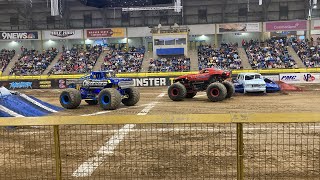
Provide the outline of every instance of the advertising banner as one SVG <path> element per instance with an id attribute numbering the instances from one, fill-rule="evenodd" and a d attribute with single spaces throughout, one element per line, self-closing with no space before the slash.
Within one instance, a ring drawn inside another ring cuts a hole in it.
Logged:
<path id="1" fill-rule="evenodd" d="M 106 28 L 102 29 L 89 29 L 85 30 L 86 39 L 87 38 L 101 38 L 118 37 L 125 37 L 126 35 L 125 31 L 126 32 L 125 28 Z"/>
<path id="2" fill-rule="evenodd" d="M 320 30 L 320 20 L 312 20 L 312 29 L 315 30 Z"/>
<path id="3" fill-rule="evenodd" d="M 48 31 L 43 31 L 43 39 L 46 40 L 64 39 L 83 39 L 83 30 L 50 30 Z"/>
<path id="4" fill-rule="evenodd" d="M 305 20 L 301 20 L 297 21 L 286 21 L 270 22 L 266 22 L 266 30 L 267 32 L 278 31 L 293 31 L 306 30 L 307 28 L 307 21 Z"/>
<path id="5" fill-rule="evenodd" d="M 229 33 L 246 32 L 261 32 L 260 27 L 260 23 L 231 23 L 227 24 L 218 24 L 218 33 Z"/>
<path id="6" fill-rule="evenodd" d="M 280 81 L 282 81 L 289 84 L 300 83 L 320 83 L 320 73 L 288 73 L 284 74 L 280 74 Z"/>
<path id="7" fill-rule="evenodd" d="M 37 31 L 0 31 L 0 40 L 39 40 L 39 32 Z"/>

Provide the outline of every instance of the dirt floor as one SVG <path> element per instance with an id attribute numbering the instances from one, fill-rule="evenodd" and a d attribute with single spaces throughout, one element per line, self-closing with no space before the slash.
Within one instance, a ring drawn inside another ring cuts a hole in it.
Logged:
<path id="1" fill-rule="evenodd" d="M 237 167 L 237 137 L 235 124 L 148 124 L 138 125 L 129 124 L 125 125 L 94 125 L 60 126 L 62 169 L 63 179 L 236 179 Z M 300 124 L 302 123 L 278 124 L 244 124 L 244 153 L 245 179 L 320 179 L 320 123 Z M 140 88 L 141 96 L 140 102 L 135 106 L 129 108 L 124 106 L 114 111 L 102 111 L 98 106 L 89 106 L 84 103 L 76 110 L 65 110 L 52 116 L 79 115 L 102 116 L 106 118 L 110 115 L 136 115 L 142 112 L 149 114 L 204 114 L 227 113 L 252 113 L 263 112 L 267 113 L 288 112 L 320 112 L 320 86 L 304 86 L 302 92 L 279 93 L 264 95 L 247 95 L 237 94 L 228 100 L 217 103 L 213 103 L 208 101 L 205 93 L 199 93 L 194 99 L 190 99 L 180 102 L 173 102 L 166 96 L 166 88 Z M 55 179 L 55 162 L 53 131 L 53 127 L 25 127 L 12 130 L 0 129 L 0 179 Z M 47 102 L 60 106 L 58 99 L 61 90 L 24 90 L 20 92 L 36 97 Z M 152 107 L 147 110 L 151 103 Z"/>

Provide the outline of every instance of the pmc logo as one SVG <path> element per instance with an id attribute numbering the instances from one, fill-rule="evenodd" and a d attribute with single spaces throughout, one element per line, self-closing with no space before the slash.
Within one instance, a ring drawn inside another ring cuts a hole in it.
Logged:
<path id="1" fill-rule="evenodd" d="M 315 77 L 311 74 L 305 74 L 304 76 L 304 80 L 308 82 L 311 82 L 315 80 Z"/>

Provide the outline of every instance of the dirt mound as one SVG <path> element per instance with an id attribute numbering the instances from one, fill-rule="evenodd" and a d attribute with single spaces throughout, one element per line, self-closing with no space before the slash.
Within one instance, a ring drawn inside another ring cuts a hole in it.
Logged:
<path id="1" fill-rule="evenodd" d="M 302 89 L 293 85 L 289 84 L 286 83 L 281 81 L 277 81 L 276 83 L 280 86 L 282 92 L 283 91 L 302 91 Z"/>

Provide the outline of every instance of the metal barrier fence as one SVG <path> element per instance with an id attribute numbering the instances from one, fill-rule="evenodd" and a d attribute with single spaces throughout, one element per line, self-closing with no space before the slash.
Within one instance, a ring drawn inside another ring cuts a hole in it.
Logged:
<path id="1" fill-rule="evenodd" d="M 133 116 L 57 117 L 25 118 L 1 118 L 0 123 L 0 144 L 1 148 L 0 157 L 0 179 L 115 179 L 282 179 L 319 179 L 320 175 L 320 113 L 308 114 L 226 114 L 208 115 L 204 114 L 194 115 Z"/>

